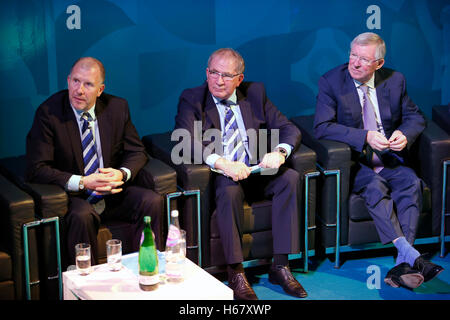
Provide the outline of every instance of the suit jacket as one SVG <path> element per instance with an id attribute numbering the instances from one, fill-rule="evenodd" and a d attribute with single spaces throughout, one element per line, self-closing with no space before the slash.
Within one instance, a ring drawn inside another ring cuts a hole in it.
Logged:
<path id="1" fill-rule="evenodd" d="M 32 182 L 56 184 L 64 188 L 68 180 L 73 174 L 84 175 L 84 166 L 79 128 L 69 101 L 68 90 L 63 90 L 50 97 L 37 108 L 33 124 L 27 136 L 26 144 L 27 162 L 27 180 Z M 95 110 L 101 142 L 104 167 L 118 168 L 123 167 L 130 169 L 132 180 L 148 160 L 145 153 L 145 149 L 131 120 L 127 100 L 104 93 L 97 99 Z"/>
<path id="2" fill-rule="evenodd" d="M 253 82 L 242 82 L 240 86 L 236 89 L 237 99 L 247 132 L 252 128 L 257 134 L 257 147 L 259 144 L 259 129 L 267 129 L 269 134 L 271 129 L 279 129 L 279 143 L 286 143 L 293 146 L 293 150 L 300 144 L 301 134 L 297 127 L 286 118 L 267 97 L 263 83 Z M 205 81 L 203 85 L 193 88 L 184 90 L 179 98 L 178 111 L 176 117 L 175 129 L 186 129 L 192 137 L 192 150 L 203 150 L 202 154 L 209 154 L 218 152 L 211 147 L 211 141 L 203 141 L 199 135 L 194 126 L 194 121 L 201 121 L 201 129 L 202 133 L 209 129 L 221 129 L 220 119 L 216 105 Z M 254 159 L 262 160 L 258 157 L 260 152 L 256 151 L 258 153 L 250 155 Z M 257 150 L 259 148 L 250 148 L 250 152 Z M 219 144 L 223 148 L 221 140 Z M 270 143 L 270 137 L 267 142 Z M 267 152 L 273 151 L 268 149 Z"/>
<path id="3" fill-rule="evenodd" d="M 314 128 L 316 138 L 334 140 L 346 143 L 357 153 L 362 153 L 366 145 L 367 130 L 363 130 L 362 109 L 356 87 L 353 80 L 348 71 L 348 64 L 344 64 L 333 69 L 323 75 L 319 80 L 319 91 L 317 99 Z M 412 144 L 425 127 L 425 120 L 418 107 L 409 97 L 406 90 L 406 84 L 404 76 L 400 73 L 388 68 L 381 68 L 375 72 L 375 85 L 380 114 L 383 127 L 388 140 L 395 130 L 399 130 L 407 137 L 408 147 Z M 406 157 L 406 147 L 401 153 L 401 157 Z"/>

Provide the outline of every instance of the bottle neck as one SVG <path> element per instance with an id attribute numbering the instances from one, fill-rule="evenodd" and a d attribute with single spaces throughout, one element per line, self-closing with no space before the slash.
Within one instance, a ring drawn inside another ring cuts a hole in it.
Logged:
<path id="1" fill-rule="evenodd" d="M 177 217 L 172 217 L 171 221 L 171 225 L 172 224 L 178 228 L 179 229 L 180 229 L 179 218 Z"/>
<path id="2" fill-rule="evenodd" d="M 152 233 L 152 231 L 149 224 L 146 224 L 143 231 L 144 235 L 144 240 L 142 245 L 147 246 L 149 246 L 154 245 L 154 241 Z"/>

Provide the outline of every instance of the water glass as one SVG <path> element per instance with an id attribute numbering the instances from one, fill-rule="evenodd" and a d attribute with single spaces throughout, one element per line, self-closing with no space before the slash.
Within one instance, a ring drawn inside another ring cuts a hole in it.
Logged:
<path id="1" fill-rule="evenodd" d="M 122 244 L 121 240 L 115 239 L 111 239 L 106 242 L 107 256 L 107 260 L 108 266 L 111 271 L 118 271 L 120 270 L 122 266 L 121 262 L 122 258 Z"/>
<path id="2" fill-rule="evenodd" d="M 78 271 L 80 275 L 87 275 L 90 273 L 91 267 L 91 248 L 89 244 L 85 243 L 80 243 L 75 246 L 76 256 L 76 268 Z"/>

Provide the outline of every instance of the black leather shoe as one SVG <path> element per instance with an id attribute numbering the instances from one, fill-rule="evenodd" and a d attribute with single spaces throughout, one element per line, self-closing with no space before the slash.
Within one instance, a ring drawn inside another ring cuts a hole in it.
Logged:
<path id="1" fill-rule="evenodd" d="M 384 280 L 385 283 L 393 287 L 397 288 L 401 286 L 411 289 L 414 289 L 420 286 L 423 282 L 424 278 L 422 274 L 416 270 L 412 269 L 408 263 L 404 262 L 392 268 L 387 274 Z"/>
<path id="2" fill-rule="evenodd" d="M 420 272 L 424 277 L 424 281 L 426 282 L 432 279 L 442 272 L 444 269 L 443 267 L 435 264 L 429 261 L 424 259 L 423 256 L 419 256 L 415 261 L 413 267 L 413 269 Z"/>
<path id="3" fill-rule="evenodd" d="M 234 294 L 234 300 L 258 300 L 257 296 L 249 283 L 244 273 L 234 272 L 228 278 L 229 287 L 233 290 Z"/>
<path id="4" fill-rule="evenodd" d="M 301 298 L 307 297 L 307 293 L 300 283 L 295 279 L 290 270 L 288 266 L 277 266 L 275 267 L 271 266 L 269 273 L 269 281 L 273 284 L 277 284 L 281 286 L 285 292 L 293 296 Z"/>

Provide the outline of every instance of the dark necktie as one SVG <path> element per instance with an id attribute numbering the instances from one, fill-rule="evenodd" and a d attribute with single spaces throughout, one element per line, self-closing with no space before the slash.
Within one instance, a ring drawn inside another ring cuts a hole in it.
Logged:
<path id="1" fill-rule="evenodd" d="M 378 131 L 378 127 L 377 122 L 375 116 L 375 111 L 374 107 L 367 94 L 368 92 L 368 88 L 366 85 L 362 85 L 359 87 L 363 93 L 363 115 L 364 129 L 372 131 Z M 375 172 L 379 173 L 384 167 L 382 162 L 375 152 L 373 152 L 372 160 L 372 164 L 374 168 Z"/>
<path id="2" fill-rule="evenodd" d="M 89 113 L 84 112 L 81 117 L 83 121 L 82 128 L 82 138 L 81 136 L 83 153 L 84 169 L 84 175 L 87 176 L 98 171 L 99 165 L 99 161 L 98 159 L 92 131 L 90 128 L 89 123 L 92 119 Z M 91 190 L 87 190 L 88 198 L 87 200 L 91 203 L 94 204 L 101 200 L 103 197 L 95 192 Z"/>
<path id="3" fill-rule="evenodd" d="M 249 158 L 244 146 L 243 142 L 237 123 L 235 115 L 231 109 L 231 105 L 235 105 L 236 104 L 229 100 L 222 100 L 221 103 L 225 105 L 225 119 L 224 124 L 225 126 L 223 140 L 224 149 L 224 153 L 227 158 L 232 161 L 237 161 L 244 162 L 248 167 L 249 163 Z"/>

